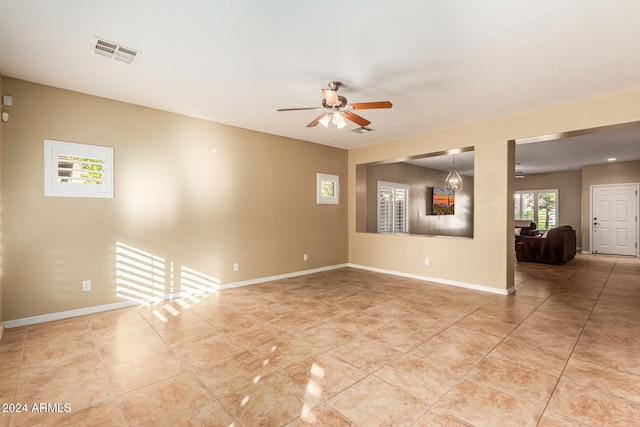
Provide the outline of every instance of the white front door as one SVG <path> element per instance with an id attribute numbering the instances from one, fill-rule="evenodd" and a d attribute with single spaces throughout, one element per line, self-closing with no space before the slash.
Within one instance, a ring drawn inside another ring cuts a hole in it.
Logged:
<path id="1" fill-rule="evenodd" d="M 621 184 L 619 185 L 604 185 L 592 186 L 592 253 L 623 255 L 637 255 L 637 199 L 638 184 Z"/>

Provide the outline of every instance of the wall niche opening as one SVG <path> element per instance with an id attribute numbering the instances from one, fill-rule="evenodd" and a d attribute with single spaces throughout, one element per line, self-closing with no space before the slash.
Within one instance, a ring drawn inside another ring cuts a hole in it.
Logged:
<path id="1" fill-rule="evenodd" d="M 473 238 L 474 232 L 474 146 L 469 146 L 445 151 L 380 161 L 356 165 L 356 232 L 408 235 L 443 236 Z M 455 191 L 446 188 L 445 181 L 453 166 L 455 158 L 455 170 L 462 178 L 463 190 Z"/>

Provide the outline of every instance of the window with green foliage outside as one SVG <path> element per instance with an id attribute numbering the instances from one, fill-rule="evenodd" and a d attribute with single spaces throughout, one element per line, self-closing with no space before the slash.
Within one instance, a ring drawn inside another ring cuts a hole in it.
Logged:
<path id="1" fill-rule="evenodd" d="M 96 198 L 114 198 L 113 148 L 107 147 L 59 141 L 51 140 L 44 140 L 44 192 L 46 197 L 73 197 Z"/>
<path id="2" fill-rule="evenodd" d="M 103 161 L 99 159 L 83 157 L 76 157 L 65 155 L 58 155 L 58 182 L 85 184 L 102 184 L 103 180 Z"/>
<path id="3" fill-rule="evenodd" d="M 515 195 L 515 220 L 530 220 L 534 222 L 539 230 L 548 230 L 558 226 L 558 189 L 547 189 L 545 190 L 527 190 L 517 191 Z"/>
<path id="4" fill-rule="evenodd" d="M 339 177 L 336 175 L 321 173 L 317 173 L 317 204 L 339 204 Z"/>
<path id="5" fill-rule="evenodd" d="M 335 183 L 332 181 L 322 181 L 321 184 L 321 191 L 322 197 L 335 197 Z"/>

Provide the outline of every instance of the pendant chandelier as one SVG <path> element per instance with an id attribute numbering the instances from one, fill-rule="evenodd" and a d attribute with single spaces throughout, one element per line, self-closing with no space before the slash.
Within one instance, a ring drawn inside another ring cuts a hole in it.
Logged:
<path id="1" fill-rule="evenodd" d="M 450 192 L 462 191 L 463 185 L 462 179 L 456 169 L 455 154 L 453 154 L 452 168 L 445 180 L 444 188 Z"/>

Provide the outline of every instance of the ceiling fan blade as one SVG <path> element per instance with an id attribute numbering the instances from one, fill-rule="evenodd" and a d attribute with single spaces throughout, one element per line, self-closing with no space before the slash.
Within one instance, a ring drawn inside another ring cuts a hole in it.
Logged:
<path id="1" fill-rule="evenodd" d="M 380 101 L 378 102 L 373 102 L 355 103 L 347 105 L 346 108 L 355 110 L 362 109 L 373 109 L 392 108 L 392 103 L 388 101 Z"/>
<path id="2" fill-rule="evenodd" d="M 356 114 L 349 111 L 343 111 L 342 113 L 346 119 L 347 119 L 361 126 L 362 127 L 369 125 L 371 122 Z"/>
<path id="3" fill-rule="evenodd" d="M 306 126 L 309 127 L 313 127 L 317 125 L 320 121 L 326 114 L 325 112 L 317 117 Z"/>
<path id="4" fill-rule="evenodd" d="M 340 103 L 337 92 L 333 90 L 329 89 L 323 89 L 322 91 L 326 104 L 336 106 L 336 105 L 340 105 Z"/>
<path id="5" fill-rule="evenodd" d="M 278 111 L 292 111 L 311 110 L 324 110 L 324 108 L 322 107 L 305 107 L 303 108 L 286 108 L 276 110 Z"/>

